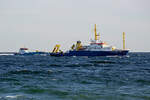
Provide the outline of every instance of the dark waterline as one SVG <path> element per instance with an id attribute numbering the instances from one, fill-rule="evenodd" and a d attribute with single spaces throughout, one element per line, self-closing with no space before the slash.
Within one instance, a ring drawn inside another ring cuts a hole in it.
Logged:
<path id="1" fill-rule="evenodd" d="M 150 100 L 150 53 L 131 53 L 126 57 L 61 57 L 39 56 L 0 56 L 0 100 Z"/>

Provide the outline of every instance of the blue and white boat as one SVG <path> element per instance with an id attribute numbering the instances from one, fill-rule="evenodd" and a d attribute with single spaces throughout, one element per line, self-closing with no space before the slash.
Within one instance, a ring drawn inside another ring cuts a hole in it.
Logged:
<path id="1" fill-rule="evenodd" d="M 18 53 L 13 54 L 16 55 L 25 55 L 23 56 L 30 55 L 49 55 L 49 53 L 45 52 L 38 51 L 34 52 L 30 52 L 29 53 L 28 48 L 20 48 Z"/>
<path id="2" fill-rule="evenodd" d="M 76 45 L 73 45 L 70 50 L 64 53 L 60 50 L 59 51 L 60 45 L 56 45 L 53 51 L 50 55 L 53 56 L 123 56 L 128 54 L 129 50 L 125 49 L 125 34 L 123 31 L 123 49 L 117 49 L 113 46 L 109 46 L 106 42 L 101 41 L 99 37 L 101 36 L 98 33 L 97 35 L 96 23 L 95 26 L 95 39 L 90 41 L 92 42 L 88 45 L 83 46 L 81 42 L 82 41 L 77 41 Z"/>

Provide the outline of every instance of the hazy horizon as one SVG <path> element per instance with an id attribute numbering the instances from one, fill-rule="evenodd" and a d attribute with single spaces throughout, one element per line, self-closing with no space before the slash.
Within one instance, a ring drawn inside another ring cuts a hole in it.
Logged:
<path id="1" fill-rule="evenodd" d="M 150 29 L 150 11 L 149 13 L 150 5 L 149 7 L 150 1 L 148 0 L 0 0 L 0 51 L 18 51 L 20 47 L 27 47 L 32 51 L 34 50 L 51 51 L 56 44 L 60 44 L 62 50 L 66 50 L 70 49 L 71 45 L 77 41 L 77 40 L 81 40 L 84 45 L 88 44 L 91 38 L 94 38 L 94 24 L 97 24 L 97 28 L 101 35 L 101 39 L 111 45 L 113 45 L 118 48 L 122 48 L 122 33 L 125 32 L 126 34 L 126 47 L 132 51 L 136 52 L 141 51 L 146 52 L 150 51 L 150 46 L 148 46 L 150 42 L 149 35 Z"/>

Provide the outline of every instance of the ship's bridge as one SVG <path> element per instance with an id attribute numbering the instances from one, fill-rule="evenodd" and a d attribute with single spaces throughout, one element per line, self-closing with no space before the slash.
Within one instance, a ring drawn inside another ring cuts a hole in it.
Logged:
<path id="1" fill-rule="evenodd" d="M 28 48 L 20 48 L 19 51 L 20 54 L 28 53 Z"/>
<path id="2" fill-rule="evenodd" d="M 90 44 L 87 48 L 87 50 L 92 51 L 111 51 L 112 49 L 113 48 L 106 43 L 107 42 L 100 41 L 96 40 L 98 41 L 92 40 Z"/>

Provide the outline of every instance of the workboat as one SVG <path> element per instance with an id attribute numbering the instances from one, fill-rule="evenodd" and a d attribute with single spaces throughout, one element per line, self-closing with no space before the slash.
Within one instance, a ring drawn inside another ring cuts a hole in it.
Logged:
<path id="1" fill-rule="evenodd" d="M 20 48 L 18 53 L 14 53 L 14 55 L 48 55 L 50 53 L 39 51 L 38 50 L 34 52 L 29 52 L 28 50 L 30 49 L 26 48 Z"/>
<path id="2" fill-rule="evenodd" d="M 76 46 L 74 43 L 72 46 L 70 50 L 64 53 L 60 50 L 59 51 L 60 45 L 57 44 L 54 48 L 51 54 L 50 52 L 51 57 L 52 56 L 123 56 L 128 54 L 129 50 L 125 49 L 125 32 L 123 32 L 123 49 L 115 49 L 117 48 L 113 46 L 109 46 L 107 43 L 100 40 L 100 34 L 97 34 L 96 23 L 95 26 L 94 31 L 95 35 L 95 39 L 93 41 L 92 39 L 89 45 L 82 45 L 81 41 L 77 41 Z"/>

